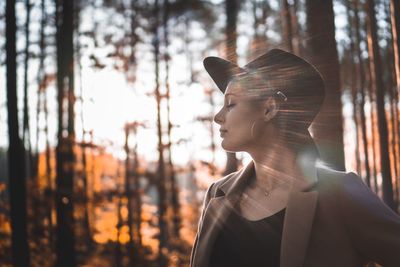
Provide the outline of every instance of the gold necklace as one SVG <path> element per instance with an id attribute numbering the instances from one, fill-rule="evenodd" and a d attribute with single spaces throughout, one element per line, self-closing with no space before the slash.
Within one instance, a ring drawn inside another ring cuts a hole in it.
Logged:
<path id="1" fill-rule="evenodd" d="M 263 194 L 265 197 L 269 197 L 271 193 L 271 191 L 265 190 L 263 190 Z M 243 199 L 247 199 L 248 197 L 248 195 L 244 193 L 243 194 Z"/>

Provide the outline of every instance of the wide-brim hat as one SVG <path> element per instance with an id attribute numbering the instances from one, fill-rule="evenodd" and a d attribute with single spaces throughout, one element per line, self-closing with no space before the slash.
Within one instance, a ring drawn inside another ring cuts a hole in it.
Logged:
<path id="1" fill-rule="evenodd" d="M 273 93 L 277 93 L 285 98 L 285 107 L 286 111 L 292 114 L 291 119 L 299 122 L 300 128 L 307 129 L 319 111 L 325 98 L 325 87 L 323 79 L 318 70 L 311 64 L 305 60 L 293 54 L 280 49 L 273 49 L 249 62 L 246 66 L 240 67 L 234 63 L 218 57 L 206 57 L 203 62 L 205 68 L 221 92 L 224 93 L 230 81 L 236 77 L 255 74 L 265 80 L 265 85 Z"/>

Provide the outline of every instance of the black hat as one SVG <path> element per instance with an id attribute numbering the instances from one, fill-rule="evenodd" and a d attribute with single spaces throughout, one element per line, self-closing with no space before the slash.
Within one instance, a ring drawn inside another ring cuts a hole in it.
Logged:
<path id="1" fill-rule="evenodd" d="M 203 62 L 205 68 L 220 90 L 224 93 L 230 81 L 236 77 L 256 74 L 257 77 L 261 77 L 265 82 L 267 89 L 285 98 L 284 110 L 290 118 L 290 120 L 297 122 L 300 127 L 307 129 L 319 111 L 325 97 L 324 82 L 322 77 L 316 68 L 305 60 L 291 53 L 278 49 L 273 49 L 248 63 L 243 68 L 231 62 L 218 57 L 206 57 Z"/>

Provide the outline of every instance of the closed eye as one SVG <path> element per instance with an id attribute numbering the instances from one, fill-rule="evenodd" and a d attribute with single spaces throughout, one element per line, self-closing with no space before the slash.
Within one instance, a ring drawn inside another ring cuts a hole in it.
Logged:
<path id="1" fill-rule="evenodd" d="M 230 104 L 226 106 L 228 107 L 226 108 L 230 109 L 234 107 L 236 105 L 234 104 Z"/>

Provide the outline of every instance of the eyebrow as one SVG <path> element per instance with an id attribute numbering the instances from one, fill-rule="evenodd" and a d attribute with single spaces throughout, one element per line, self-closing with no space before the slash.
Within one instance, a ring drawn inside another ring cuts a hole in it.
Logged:
<path id="1" fill-rule="evenodd" d="M 232 93 L 228 93 L 224 95 L 226 96 L 225 97 L 230 95 L 237 96 L 237 94 Z"/>

